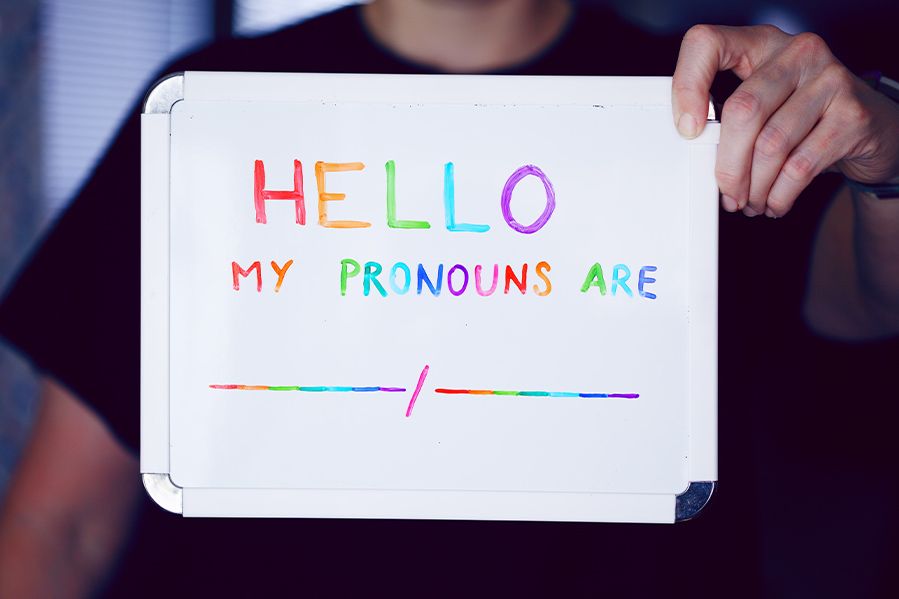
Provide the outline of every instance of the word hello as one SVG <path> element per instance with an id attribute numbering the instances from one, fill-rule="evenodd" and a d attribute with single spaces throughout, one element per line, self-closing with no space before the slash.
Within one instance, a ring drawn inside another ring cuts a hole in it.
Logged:
<path id="1" fill-rule="evenodd" d="M 533 234 L 545 226 L 555 209 L 556 199 L 552 184 L 543 171 L 534 165 L 525 165 L 513 172 L 504 185 L 500 197 L 501 211 L 506 224 L 515 231 L 524 234 Z M 303 227 L 306 223 L 306 208 L 303 187 L 303 168 L 300 160 L 294 160 L 294 190 L 265 190 L 265 169 L 263 161 L 256 159 L 254 171 L 254 202 L 256 223 L 267 224 L 266 201 L 283 200 L 295 202 L 295 222 Z M 326 173 L 333 172 L 360 171 L 366 167 L 362 162 L 340 163 L 328 163 L 319 161 L 314 166 L 318 195 L 318 225 L 329 228 L 366 228 L 372 226 L 369 222 L 353 220 L 329 220 L 327 211 L 329 202 L 345 201 L 345 194 L 326 191 Z M 512 214 L 511 207 L 512 194 L 517 184 L 527 176 L 536 176 L 542 183 L 546 193 L 545 209 L 532 223 L 525 225 L 518 222 Z M 454 166 L 452 162 L 444 164 L 444 189 L 443 198 L 446 230 L 454 232 L 485 233 L 491 229 L 488 224 L 457 223 L 454 187 Z M 388 227 L 396 229 L 430 229 L 432 224 L 423 220 L 402 220 L 397 217 L 397 204 L 395 188 L 396 166 L 394 160 L 385 163 L 386 175 L 386 220 Z"/>

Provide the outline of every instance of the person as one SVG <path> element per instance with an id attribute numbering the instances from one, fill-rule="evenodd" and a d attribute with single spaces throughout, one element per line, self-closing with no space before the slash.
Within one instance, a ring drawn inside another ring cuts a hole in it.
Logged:
<path id="1" fill-rule="evenodd" d="M 656 526 L 484 522 L 181 519 L 154 507 L 140 489 L 136 455 L 139 443 L 139 122 L 136 108 L 90 179 L 20 275 L 0 308 L 0 332 L 44 373 L 39 415 L 0 516 L 0 597 L 80 597 L 104 590 L 110 596 L 208 595 L 265 596 L 301 595 L 480 596 L 489 592 L 528 596 L 725 594 L 873 594 L 899 582 L 890 567 L 896 556 L 896 452 L 887 423 L 896 421 L 885 387 L 899 327 L 899 203 L 844 184 L 844 176 L 865 184 L 899 183 L 899 107 L 851 74 L 815 34 L 788 35 L 773 27 L 696 26 L 680 40 L 645 33 L 605 9 L 556 0 L 377 0 L 365 6 L 346 8 L 259 38 L 221 41 L 168 65 L 164 71 L 196 70 L 571 75 L 673 75 L 673 122 L 685 137 L 698 135 L 705 121 L 710 88 L 724 103 L 716 175 L 722 194 L 720 228 L 720 491 L 696 522 L 668 527 Z M 873 487 L 847 515 L 841 491 Z M 715 74 L 732 70 L 737 79 Z"/>

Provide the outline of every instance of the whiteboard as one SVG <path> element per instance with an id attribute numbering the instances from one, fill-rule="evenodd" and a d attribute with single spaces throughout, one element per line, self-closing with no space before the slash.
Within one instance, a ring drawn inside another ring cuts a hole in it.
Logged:
<path id="1" fill-rule="evenodd" d="M 374 517 L 671 522 L 707 500 L 716 478 L 717 194 L 713 173 L 718 126 L 712 122 L 697 140 L 682 140 L 672 126 L 669 78 L 335 75 L 189 72 L 166 79 L 151 91 L 142 119 L 142 302 L 141 469 L 151 497 L 184 516 Z"/>

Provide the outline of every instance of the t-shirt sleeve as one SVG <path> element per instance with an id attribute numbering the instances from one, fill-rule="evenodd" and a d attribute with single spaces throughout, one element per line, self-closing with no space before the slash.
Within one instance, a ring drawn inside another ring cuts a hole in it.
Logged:
<path id="1" fill-rule="evenodd" d="M 31 258 L 20 272 L 0 305 L 0 335 L 24 354 L 36 368 L 65 386 L 100 415 L 120 441 L 136 452 L 139 446 L 140 185 L 140 135 L 139 111 L 136 107 L 127 118 L 117 137 L 81 191 L 53 226 Z"/>

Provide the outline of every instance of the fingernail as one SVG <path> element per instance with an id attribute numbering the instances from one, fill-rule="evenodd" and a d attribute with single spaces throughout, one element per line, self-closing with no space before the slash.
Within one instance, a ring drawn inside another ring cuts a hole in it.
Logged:
<path id="1" fill-rule="evenodd" d="M 688 113 L 683 113 L 677 121 L 677 129 L 682 136 L 689 139 L 695 138 L 698 134 L 698 124 L 695 118 Z"/>
<path id="2" fill-rule="evenodd" d="M 727 195 L 722 195 L 722 204 L 724 209 L 728 212 L 736 212 L 738 207 L 737 203 L 735 199 Z"/>
<path id="3" fill-rule="evenodd" d="M 754 210 L 748 205 L 744 207 L 742 211 L 744 215 L 751 217 L 756 217 L 759 213 Z"/>
<path id="4" fill-rule="evenodd" d="M 771 218 L 777 218 L 777 216 L 773 211 L 771 208 L 766 208 L 765 213 L 765 215 Z"/>

